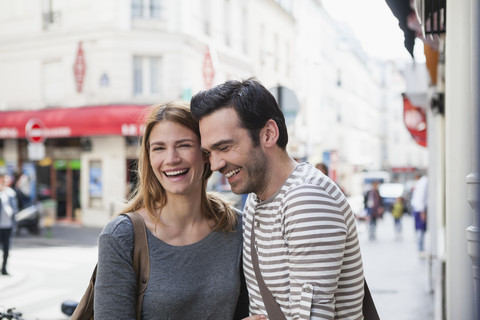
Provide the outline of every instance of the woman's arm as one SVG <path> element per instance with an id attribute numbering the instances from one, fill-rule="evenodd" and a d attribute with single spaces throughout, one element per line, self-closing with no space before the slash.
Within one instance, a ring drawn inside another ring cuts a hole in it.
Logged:
<path id="1" fill-rule="evenodd" d="M 135 309 L 136 299 L 136 276 L 132 265 L 133 253 L 133 226 L 127 217 L 118 217 L 106 226 L 99 238 L 99 253 L 95 291 L 94 310 L 95 318 L 107 320 L 110 319 L 136 319 Z"/>

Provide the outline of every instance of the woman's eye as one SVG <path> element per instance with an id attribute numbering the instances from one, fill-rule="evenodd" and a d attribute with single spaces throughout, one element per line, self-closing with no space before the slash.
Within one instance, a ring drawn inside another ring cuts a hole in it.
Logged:
<path id="1" fill-rule="evenodd" d="M 192 146 L 189 144 L 182 144 L 178 146 L 181 148 L 187 148 Z"/>

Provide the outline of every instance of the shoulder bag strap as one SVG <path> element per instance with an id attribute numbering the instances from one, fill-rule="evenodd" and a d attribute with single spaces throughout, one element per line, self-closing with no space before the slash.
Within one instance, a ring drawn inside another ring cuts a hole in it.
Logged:
<path id="1" fill-rule="evenodd" d="M 131 212 L 125 214 L 131 219 L 134 227 L 134 248 L 133 265 L 137 278 L 137 298 L 136 309 L 137 319 L 141 319 L 142 304 L 145 291 L 148 285 L 150 270 L 149 252 L 146 227 L 143 219 L 139 213 Z"/>
<path id="2" fill-rule="evenodd" d="M 257 281 L 262 297 L 263 302 L 267 311 L 269 319 L 274 320 L 287 320 L 269 289 L 267 287 L 265 283 L 260 270 L 259 271 L 258 257 L 255 245 L 254 220 L 252 221 L 251 232 L 251 236 L 250 240 L 251 244 L 250 246 L 251 256 L 252 263 Z"/>

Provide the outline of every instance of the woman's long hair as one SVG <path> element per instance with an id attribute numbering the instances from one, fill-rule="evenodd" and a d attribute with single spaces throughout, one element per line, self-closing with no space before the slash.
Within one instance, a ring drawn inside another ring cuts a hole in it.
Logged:
<path id="1" fill-rule="evenodd" d="M 200 142 L 200 134 L 198 122 L 194 120 L 191 114 L 188 103 L 181 101 L 173 101 L 165 104 L 155 105 L 151 107 L 151 111 L 145 123 L 145 127 L 140 149 L 137 172 L 138 183 L 133 191 L 129 201 L 126 206 L 120 213 L 133 212 L 137 211 L 142 208 L 146 208 L 147 212 L 154 222 L 158 222 L 161 209 L 166 205 L 167 201 L 165 190 L 157 178 L 151 166 L 149 155 L 150 137 L 151 132 L 155 125 L 162 121 L 169 121 L 177 123 L 189 129 L 197 135 Z M 201 212 L 205 218 L 215 221 L 214 230 L 229 231 L 233 231 L 237 221 L 236 212 L 230 207 L 229 203 L 216 194 L 206 192 L 207 182 L 212 173 L 208 160 L 204 167 L 204 171 L 202 177 L 203 182 L 201 192 Z"/>

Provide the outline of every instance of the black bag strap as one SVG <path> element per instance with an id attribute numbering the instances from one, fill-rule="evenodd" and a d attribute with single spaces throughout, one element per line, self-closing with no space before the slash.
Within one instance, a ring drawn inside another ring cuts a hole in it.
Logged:
<path id="1" fill-rule="evenodd" d="M 259 267 L 257 251 L 256 252 L 255 244 L 254 221 L 252 221 L 251 231 L 250 246 L 252 264 L 254 269 L 257 281 L 262 297 L 269 319 L 276 320 L 287 320 L 269 289 L 267 287 L 265 283 Z"/>
<path id="2" fill-rule="evenodd" d="M 364 291 L 363 308 L 362 313 L 363 311 L 364 319 L 367 320 L 380 320 L 379 316 L 376 309 L 374 302 L 367 284 L 366 280 L 364 278 Z"/>
<path id="3" fill-rule="evenodd" d="M 259 271 L 258 256 L 255 246 L 254 221 L 252 221 L 251 231 L 250 246 L 252 264 L 254 269 L 256 278 L 269 319 L 276 320 L 282 320 L 286 319 L 284 315 L 272 294 L 265 284 L 260 269 Z M 364 320 L 380 320 L 374 302 L 366 281 L 364 278 L 364 294 L 362 312 L 364 316 Z"/>

